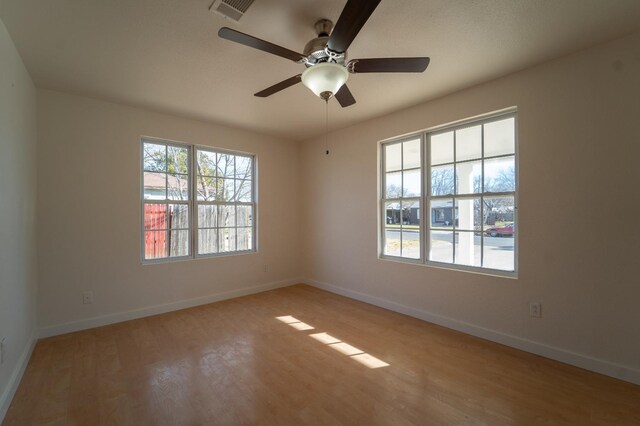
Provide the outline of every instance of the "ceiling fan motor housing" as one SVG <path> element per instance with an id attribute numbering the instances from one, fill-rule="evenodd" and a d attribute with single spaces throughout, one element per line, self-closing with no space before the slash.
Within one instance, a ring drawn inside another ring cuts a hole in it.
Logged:
<path id="1" fill-rule="evenodd" d="M 326 48 L 329 38 L 330 33 L 333 28 L 333 22 L 327 19 L 321 19 L 315 23 L 315 29 L 318 37 L 313 39 L 306 44 L 303 53 L 307 58 L 305 65 L 306 67 L 310 67 L 317 63 L 326 62 L 333 62 L 344 66 L 346 59 L 346 52 L 339 55 L 332 55 Z"/>

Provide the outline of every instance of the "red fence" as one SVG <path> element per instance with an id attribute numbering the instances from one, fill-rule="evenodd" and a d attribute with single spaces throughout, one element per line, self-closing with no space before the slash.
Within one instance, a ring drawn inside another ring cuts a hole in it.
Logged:
<path id="1" fill-rule="evenodd" d="M 163 257 L 167 257 L 168 253 L 167 246 L 167 230 L 169 227 L 167 211 L 167 205 L 161 204 L 145 204 L 144 208 L 145 246 L 145 259 L 150 259 Z"/>

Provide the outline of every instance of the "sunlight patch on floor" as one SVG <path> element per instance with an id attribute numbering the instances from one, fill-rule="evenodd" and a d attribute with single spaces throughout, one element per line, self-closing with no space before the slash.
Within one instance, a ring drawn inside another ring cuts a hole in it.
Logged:
<path id="1" fill-rule="evenodd" d="M 375 369 L 391 365 L 351 345 L 336 338 L 325 332 L 309 334 L 310 337 L 325 345 L 371 369 Z M 292 316 L 289 315 L 276 317 L 276 319 L 300 331 L 306 331 L 316 329 L 312 326 L 303 322 Z"/>
<path id="2" fill-rule="evenodd" d="M 345 355 L 350 356 L 364 353 L 363 351 L 348 344 L 343 342 L 341 342 L 337 343 L 329 344 L 328 346 L 335 350 Z"/>
<path id="3" fill-rule="evenodd" d="M 302 331 L 308 330 L 312 330 L 315 328 L 299 320 L 292 316 L 281 316 L 275 318 L 282 322 L 283 322 L 296 329 Z"/>
<path id="4" fill-rule="evenodd" d="M 278 320 L 287 324 L 296 322 L 300 322 L 299 320 L 292 316 L 281 316 L 275 318 L 278 319 Z"/>
<path id="5" fill-rule="evenodd" d="M 332 336 L 327 333 L 316 333 L 308 335 L 321 343 L 326 344 L 338 343 L 341 341 L 340 340 Z"/>

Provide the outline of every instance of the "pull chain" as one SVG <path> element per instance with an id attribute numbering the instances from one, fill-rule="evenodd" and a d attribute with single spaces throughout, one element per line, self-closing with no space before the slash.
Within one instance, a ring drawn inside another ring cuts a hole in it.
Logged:
<path id="1" fill-rule="evenodd" d="M 328 109 L 328 99 L 326 99 L 325 102 L 326 106 L 325 111 L 326 111 L 325 118 L 326 116 L 325 125 L 325 143 L 326 155 L 329 155 L 328 142 L 328 134 L 329 128 L 328 119 L 329 121 L 328 114 L 329 114 Z"/>

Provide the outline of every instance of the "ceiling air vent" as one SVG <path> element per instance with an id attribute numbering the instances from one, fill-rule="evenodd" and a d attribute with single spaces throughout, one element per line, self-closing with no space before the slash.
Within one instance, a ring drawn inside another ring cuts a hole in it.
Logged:
<path id="1" fill-rule="evenodd" d="M 248 9 L 255 0 L 215 0 L 211 5 L 209 9 L 214 11 L 226 17 L 235 21 L 239 21 L 240 19 Z"/>

